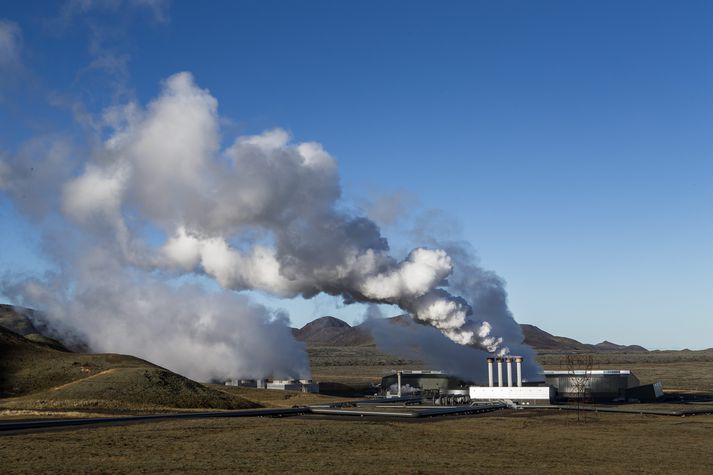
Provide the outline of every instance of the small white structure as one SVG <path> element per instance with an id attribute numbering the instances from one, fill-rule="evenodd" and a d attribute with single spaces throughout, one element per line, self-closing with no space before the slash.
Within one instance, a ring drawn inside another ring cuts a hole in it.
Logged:
<path id="1" fill-rule="evenodd" d="M 299 391 L 301 390 L 301 386 L 299 382 L 295 380 L 273 380 L 267 382 L 266 389 L 280 390 Z"/>
<path id="2" fill-rule="evenodd" d="M 225 385 L 232 386 L 279 390 L 298 391 L 310 393 L 319 393 L 319 383 L 313 381 L 308 379 L 296 380 L 267 380 L 262 379 L 258 380 L 229 380 L 225 382 Z"/>
<path id="3" fill-rule="evenodd" d="M 549 405 L 555 391 L 550 387 L 497 387 L 469 386 L 469 395 L 472 401 L 510 400 L 524 404 L 538 404 Z"/>

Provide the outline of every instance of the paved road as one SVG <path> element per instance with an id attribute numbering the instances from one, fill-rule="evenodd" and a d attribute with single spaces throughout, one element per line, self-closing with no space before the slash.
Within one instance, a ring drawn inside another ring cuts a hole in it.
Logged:
<path id="1" fill-rule="evenodd" d="M 225 417 L 270 417 L 291 416 L 309 413 L 309 408 L 286 408 L 284 409 L 254 409 L 234 411 L 229 411 L 194 413 L 165 414 L 157 415 L 133 416 L 95 418 L 38 420 L 9 422 L 0 423 L 0 434 L 14 432 L 53 428 L 59 428 L 77 426 L 86 426 L 110 424 L 121 424 L 174 419 L 208 418 Z"/>
<path id="2" fill-rule="evenodd" d="M 276 409 L 256 409 L 232 411 L 169 414 L 136 416 L 93 418 L 62 419 L 19 421 L 0 423 L 0 434 L 26 433 L 31 431 L 82 426 L 94 427 L 103 425 L 124 424 L 175 419 L 184 419 L 230 417 L 280 417 L 310 414 L 342 417 L 351 416 L 377 418 L 409 418 L 416 419 L 436 416 L 483 413 L 504 408 L 505 404 L 497 404 L 474 406 L 439 407 L 420 408 L 416 406 L 408 406 L 409 410 L 395 411 L 381 411 L 368 408 L 371 404 L 363 404 L 364 410 L 356 407 L 347 409 L 316 405 L 311 407 Z"/>

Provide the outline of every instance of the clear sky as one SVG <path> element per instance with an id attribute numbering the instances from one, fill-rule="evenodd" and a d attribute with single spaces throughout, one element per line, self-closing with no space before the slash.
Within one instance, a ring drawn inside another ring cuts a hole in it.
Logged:
<path id="1" fill-rule="evenodd" d="M 400 213 L 383 228 L 397 247 L 412 244 L 408 230 L 423 214 L 439 214 L 443 233 L 471 241 L 484 265 L 506 279 L 511 308 L 517 320 L 593 344 L 604 339 L 656 348 L 713 348 L 713 3 L 706 1 L 466 1 L 432 2 L 239 1 L 187 2 L 86 0 L 68 3 L 28 1 L 3 2 L 0 8 L 0 151 L 17 154 L 33 137 L 63 133 L 80 142 L 90 116 L 130 98 L 144 104 L 158 94 L 161 80 L 179 71 L 192 71 L 198 84 L 218 99 L 224 129 L 234 136 L 283 126 L 299 141 L 319 141 L 338 161 L 347 205 L 369 209 L 369 203 L 391 199 Z M 36 272 L 46 268 L 32 226 L 0 194 L 0 270 Z M 360 319 L 364 307 L 342 308 L 332 297 L 303 302 L 266 301 L 289 310 L 295 326 L 327 313 L 352 321 Z"/>

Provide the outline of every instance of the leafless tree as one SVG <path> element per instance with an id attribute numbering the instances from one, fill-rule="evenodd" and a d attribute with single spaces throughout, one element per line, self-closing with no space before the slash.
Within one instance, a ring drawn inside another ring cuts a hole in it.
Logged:
<path id="1" fill-rule="evenodd" d="M 572 387 L 574 395 L 571 397 L 575 400 L 577 407 L 577 418 L 578 422 L 583 421 L 587 421 L 582 417 L 581 405 L 587 401 L 588 397 L 591 393 L 591 386 L 593 359 L 592 355 L 574 354 L 568 354 L 565 359 L 565 363 L 567 368 L 569 383 Z"/>

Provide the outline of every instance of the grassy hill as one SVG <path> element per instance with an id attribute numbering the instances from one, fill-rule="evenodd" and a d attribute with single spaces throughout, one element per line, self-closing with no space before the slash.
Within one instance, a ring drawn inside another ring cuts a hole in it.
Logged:
<path id="1" fill-rule="evenodd" d="M 39 321 L 38 315 L 34 310 L 5 304 L 0 304 L 0 326 L 37 343 L 43 343 L 55 349 L 65 351 L 69 351 L 65 344 L 57 340 L 47 336 L 47 329 L 40 325 L 36 325 L 33 321 Z"/>
<path id="2" fill-rule="evenodd" d="M 44 343 L 32 341 L 0 326 L 0 408 L 102 408 L 110 410 L 148 410 L 162 408 L 204 408 L 237 409 L 259 407 L 258 404 L 231 393 L 208 387 L 135 357 L 115 354 L 84 354 L 58 350 Z"/>

